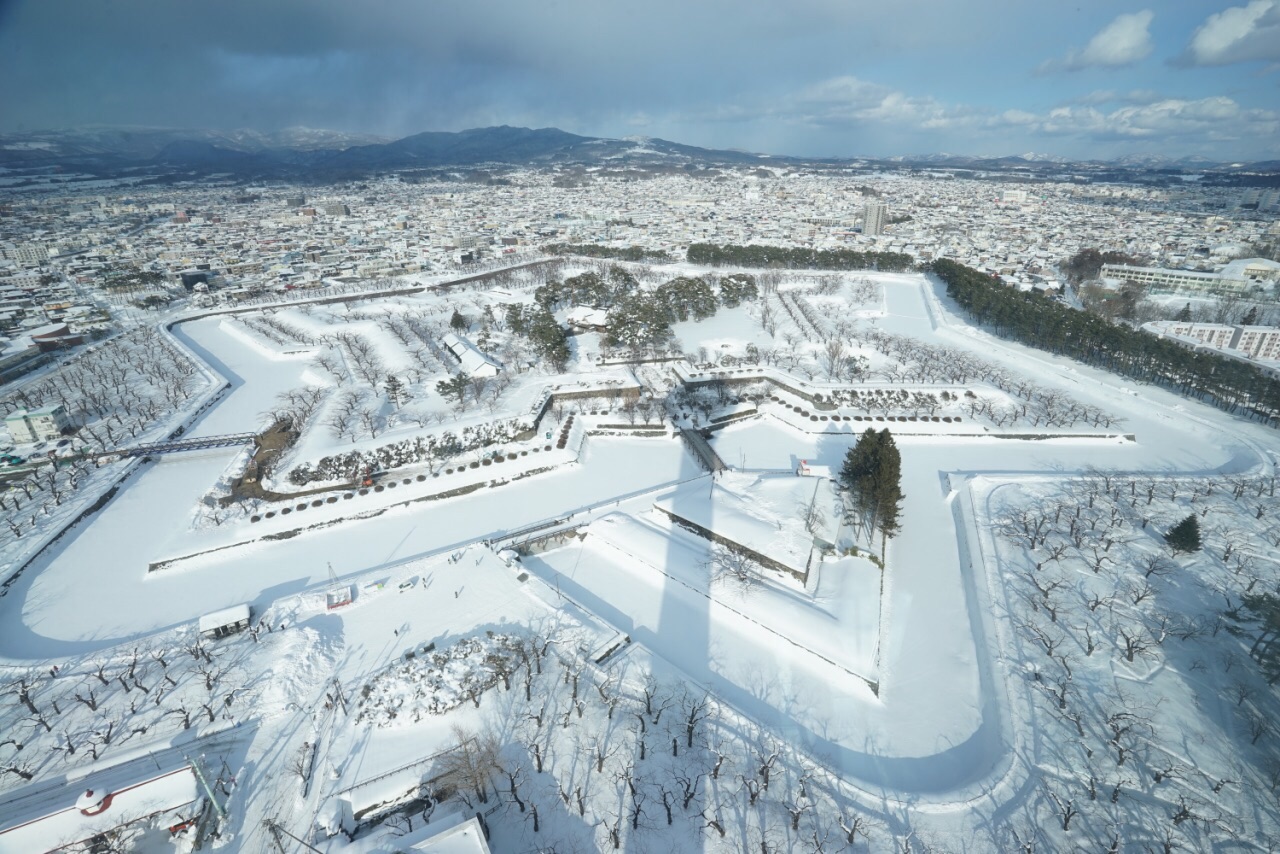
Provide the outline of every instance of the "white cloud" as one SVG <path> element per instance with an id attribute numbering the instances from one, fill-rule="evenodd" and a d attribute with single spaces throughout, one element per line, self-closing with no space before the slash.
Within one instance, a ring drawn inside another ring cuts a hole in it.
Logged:
<path id="1" fill-rule="evenodd" d="M 1149 56 L 1154 48 L 1149 29 L 1155 15 L 1150 9 L 1133 13 L 1121 14 L 1094 36 L 1082 50 L 1070 50 L 1063 60 L 1051 60 L 1041 65 L 1038 71 L 1044 73 L 1062 70 L 1075 71 L 1093 67 L 1106 68 L 1117 68 L 1133 64 Z"/>
<path id="2" fill-rule="evenodd" d="M 1147 104 L 1122 106 L 1110 111 L 1103 111 L 1088 105 L 1072 105 L 1055 108 L 1029 122 L 1022 117 L 1015 121 L 1008 121 L 1002 116 L 997 121 L 1048 136 L 1071 136 L 1098 141 L 1123 139 L 1134 140 L 1157 139 L 1164 143 L 1180 143 L 1193 146 L 1216 142 L 1275 139 L 1280 133 L 1280 111 L 1245 108 L 1229 97 L 1215 96 L 1194 100 L 1166 98 Z"/>
<path id="3" fill-rule="evenodd" d="M 869 122 L 916 127 L 929 130 L 952 128 L 972 123 L 975 114 L 967 108 L 948 106 L 930 96 L 913 96 L 897 90 L 850 76 L 842 76 L 829 79 L 808 87 L 787 100 L 779 112 L 793 120 L 816 126 L 848 125 Z"/>
<path id="4" fill-rule="evenodd" d="M 1244 6 L 1231 7 L 1209 17 L 1194 33 L 1182 61 L 1193 65 L 1220 65 L 1257 60 L 1280 60 L 1280 3 L 1275 0 L 1254 0 Z"/>
<path id="5" fill-rule="evenodd" d="M 735 124 L 736 139 L 755 132 L 754 150 L 779 150 L 776 142 L 784 140 L 791 150 L 819 154 L 817 141 L 829 151 L 863 150 L 890 154 L 910 149 L 958 151 L 1010 152 L 1031 147 L 1079 157 L 1109 156 L 1137 149 L 1262 160 L 1280 156 L 1280 110 L 1249 108 L 1226 96 L 1181 99 L 1146 90 L 1097 90 L 1049 109 L 1001 108 L 943 101 L 934 96 L 908 92 L 858 77 L 840 76 L 757 100 L 723 103 L 707 109 L 674 113 L 663 117 L 662 128 L 685 128 L 708 124 Z"/>
<path id="6" fill-rule="evenodd" d="M 1164 99 L 1161 95 L 1152 90 L 1134 89 L 1126 92 L 1121 92 L 1114 90 L 1097 90 L 1075 98 L 1071 99 L 1069 103 L 1091 105 L 1099 105 L 1112 103 L 1135 104 L 1139 105 L 1152 103 Z"/>
<path id="7" fill-rule="evenodd" d="M 966 104 L 947 103 L 929 95 L 916 95 L 852 76 L 839 76 L 766 101 L 721 105 L 712 112 L 674 117 L 676 125 L 700 121 L 737 122 L 747 125 L 789 126 L 807 133 L 833 133 L 862 140 L 930 138 L 950 151 L 967 145 L 982 150 L 1016 149 L 1025 146 L 1061 147 L 1088 155 L 1104 147 L 1155 146 L 1165 150 L 1237 156 L 1234 152 L 1247 151 L 1262 157 L 1280 156 L 1280 111 L 1245 107 L 1226 95 L 1196 99 L 1172 98 L 1149 90 L 1096 91 L 1046 111 L 1011 108 L 1000 110 Z"/>

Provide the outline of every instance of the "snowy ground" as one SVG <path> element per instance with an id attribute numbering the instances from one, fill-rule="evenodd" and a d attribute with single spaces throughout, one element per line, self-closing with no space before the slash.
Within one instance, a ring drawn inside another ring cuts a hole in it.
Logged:
<path id="1" fill-rule="evenodd" d="M 1037 632 L 1059 632 L 1024 579 L 1028 555 L 992 533 L 1012 507 L 1036 507 L 1099 470 L 1164 482 L 1273 476 L 1275 431 L 992 338 L 963 324 L 920 276 L 878 275 L 874 305 L 863 312 L 880 331 L 969 352 L 1122 419 L 1111 438 L 1066 437 L 1035 440 L 984 435 L 902 435 L 904 532 L 888 545 L 886 572 L 857 557 L 825 561 L 806 587 L 775 581 L 744 593 L 714 581 L 707 570 L 708 544 L 654 512 L 655 501 L 702 519 L 716 519 L 715 490 L 674 438 L 589 437 L 547 457 L 552 469 L 457 497 L 413 502 L 441 490 L 434 478 L 261 523 L 196 524 L 197 502 L 236 464 L 237 451 L 204 452 L 151 462 L 95 519 L 49 551 L 0 601 L 0 656 L 41 673 L 56 664 L 87 683 L 95 660 L 126 667 L 130 647 L 180 642 L 199 614 L 244 601 L 295 640 L 256 645 L 244 637 L 220 643 L 251 650 L 237 677 L 253 682 L 312 655 L 326 666 L 300 672 L 258 703 L 259 725 L 240 753 L 231 846 L 267 851 L 261 818 L 274 817 L 303 834 L 338 801 L 384 800 L 413 788 L 426 771 L 412 764 L 455 742 L 453 726 L 500 735 L 503 754 L 495 838 L 520 851 L 555 842 L 570 848 L 759 849 L 760 839 L 794 850 L 836 850 L 855 814 L 875 851 L 907 838 L 949 846 L 980 838 L 980 850 L 1012 850 L 1014 830 L 1050 849 L 1106 849 L 1111 832 L 1153 846 L 1172 827 L 1181 847 L 1206 847 L 1229 833 L 1254 844 L 1276 831 L 1274 796 L 1262 790 L 1270 747 L 1246 749 L 1252 719 L 1274 712 L 1274 694 L 1249 659 L 1200 637 L 1126 661 L 1113 623 L 1097 624 L 1107 652 L 1075 653 L 1069 664 L 1101 740 L 1054 753 L 1074 731 L 1043 706 L 1058 672 Z M 537 688 L 565 722 L 528 727 L 519 683 L 410 726 L 359 726 L 339 707 L 358 704 L 362 685 L 433 642 L 439 651 L 489 632 L 525 638 L 541 629 L 561 639 Z M 206 435 L 257 429 L 281 392 L 308 383 L 308 361 L 244 343 L 242 331 L 210 318 L 177 327 L 177 337 L 234 387 L 190 432 Z M 792 470 L 798 458 L 837 469 L 857 434 L 774 413 L 719 430 L 711 441 L 743 482 Z M 1118 806 L 1088 812 L 1090 764 L 1108 748 L 1104 722 L 1121 692 L 1160 713 L 1127 764 L 1097 768 L 1095 789 L 1119 785 Z M 664 718 L 644 709 L 648 677 L 667 683 L 673 710 L 710 691 L 716 715 L 689 748 L 655 766 L 658 744 L 683 739 L 679 710 Z M 736 353 L 766 342 L 758 317 L 744 307 L 677 330 L 687 352 L 695 340 Z M 578 533 L 523 557 L 525 576 L 475 541 L 504 537 L 545 520 Z M 1206 585 L 1177 594 L 1209 614 L 1220 588 L 1233 595 L 1228 564 L 1216 558 L 1193 568 Z M 1082 558 L 1053 572 L 1124 595 L 1135 579 L 1116 571 L 1101 581 Z M 672 824 L 662 803 L 681 775 L 702 774 L 702 787 Z M 750 513 L 734 507 L 728 527 L 744 542 L 772 512 L 764 495 Z M 1250 533 L 1260 585 L 1275 585 L 1274 547 Z M 345 610 L 323 611 L 330 568 L 357 596 Z M 1175 771 L 1148 782 L 1179 732 L 1205 734 L 1174 757 Z M 1223 502 L 1218 529 L 1243 530 L 1254 509 Z M 631 638 L 617 657 L 593 665 L 591 652 L 622 634 Z M 1153 524 L 1165 525 L 1188 506 L 1187 492 L 1167 499 Z M 306 783 L 285 769 L 306 752 L 314 754 L 314 777 Z M 1236 708 L 1209 699 L 1238 683 L 1249 689 Z M 711 777 L 718 748 L 731 757 L 732 776 Z M 549 766 L 545 776 L 530 765 L 535 741 Z M 1163 547 L 1150 533 L 1131 560 Z M 153 574 L 149 563 L 200 553 Z M 594 782 L 581 801 L 572 792 L 583 773 Z M 527 806 L 537 804 L 544 824 L 536 834 Z M 1062 803 L 1073 800 L 1082 819 L 1063 818 Z M 379 850 L 368 836 L 351 850 Z"/>

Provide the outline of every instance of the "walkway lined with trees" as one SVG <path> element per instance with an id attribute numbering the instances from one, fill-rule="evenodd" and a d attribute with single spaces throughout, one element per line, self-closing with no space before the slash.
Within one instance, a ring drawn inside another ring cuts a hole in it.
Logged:
<path id="1" fill-rule="evenodd" d="M 1230 413 L 1260 420 L 1272 427 L 1280 424 L 1280 380 L 1257 366 L 1220 355 L 1189 349 L 1172 341 L 1071 308 L 1039 294 L 1015 290 L 988 275 L 953 261 L 938 259 L 930 268 L 947 286 L 947 293 L 974 322 L 985 326 L 999 336 L 1140 381 L 1149 382 L 1211 405 Z"/>

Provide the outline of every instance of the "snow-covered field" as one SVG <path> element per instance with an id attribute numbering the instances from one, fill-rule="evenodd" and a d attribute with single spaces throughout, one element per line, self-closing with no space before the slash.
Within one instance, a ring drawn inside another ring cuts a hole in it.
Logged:
<path id="1" fill-rule="evenodd" d="M 212 522 L 205 499 L 247 462 L 234 448 L 163 457 L 142 466 L 105 508 L 46 552 L 0 599 L 0 655 L 7 661 L 5 730 L 20 734 L 0 747 L 0 786 L 35 785 L 78 768 L 91 744 L 99 760 L 246 719 L 257 722 L 227 754 L 235 780 L 223 847 L 269 851 L 268 818 L 326 850 L 375 851 L 451 811 L 486 812 L 496 850 L 840 850 L 844 847 L 1034 850 L 1264 849 L 1275 836 L 1280 757 L 1275 681 L 1250 654 L 1267 636 L 1248 602 L 1280 584 L 1274 494 L 1276 431 L 989 336 L 966 325 L 923 276 L 887 275 L 784 281 L 757 300 L 675 328 L 691 384 L 652 436 L 585 436 L 590 426 L 644 425 L 615 398 L 566 400 L 549 409 L 535 435 L 497 445 L 510 459 L 482 467 L 474 454 L 407 463 L 389 472 L 395 487 L 251 521 L 290 502 L 260 503 Z M 433 346 L 455 307 L 476 319 L 501 303 L 471 292 L 459 300 L 402 298 L 187 322 L 175 338 L 232 387 L 186 434 L 200 436 L 259 430 L 279 415 L 282 394 L 312 385 L 323 391 L 271 485 L 285 488 L 285 470 L 341 452 L 528 416 L 550 385 L 583 390 L 622 380 L 660 396 L 677 383 L 668 366 L 598 368 L 587 335 L 565 377 L 531 369 L 451 406 L 435 387 L 448 373 Z M 862 428 L 893 429 L 903 458 L 903 531 L 888 543 L 884 570 L 846 547 L 880 552 L 831 518 L 805 517 L 820 481 L 789 476 L 800 459 L 837 470 Z M 706 420 L 756 393 L 760 415 L 717 429 L 710 443 L 732 470 L 713 480 L 667 428 Z M 255 634 L 209 643 L 218 678 L 201 677 L 192 624 L 202 614 L 242 602 L 253 605 Z M 809 576 L 767 572 L 745 588 L 714 572 L 716 547 L 672 516 Z M 1191 511 L 1200 514 L 1205 551 L 1173 558 L 1162 533 Z M 490 785 L 467 788 L 458 743 L 489 752 Z M 696 376 L 746 368 L 766 385 L 696 386 Z M 845 391 L 908 391 L 900 410 L 856 396 L 819 408 Z M 960 423 L 925 422 L 919 390 L 958 392 L 934 403 Z M 369 389 L 345 426 L 331 410 L 361 387 Z M 492 336 L 515 363 L 522 345 L 493 324 Z M 351 605 L 326 611 L 325 593 L 339 587 L 355 595 Z M 174 670 L 166 704 L 142 698 Z M 408 403 L 375 379 L 403 374 Z M 560 434 L 566 447 L 518 455 Z M 99 691 L 101 710 L 71 695 Z"/>

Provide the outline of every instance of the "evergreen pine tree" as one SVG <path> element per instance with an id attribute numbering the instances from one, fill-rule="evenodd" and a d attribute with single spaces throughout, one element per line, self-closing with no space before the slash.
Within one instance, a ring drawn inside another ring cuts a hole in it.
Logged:
<path id="1" fill-rule="evenodd" d="M 887 428 L 878 433 L 869 427 L 847 454 L 839 475 L 840 484 L 850 492 L 857 517 L 870 535 L 878 530 L 883 537 L 882 549 L 900 529 L 901 485 L 901 457 L 890 432 Z"/>
<path id="2" fill-rule="evenodd" d="M 456 396 L 459 404 L 464 403 L 465 394 L 468 383 L 468 379 L 465 374 L 460 372 L 455 376 L 447 380 L 442 380 L 438 382 L 436 388 L 438 393 L 443 397 Z"/>
<path id="3" fill-rule="evenodd" d="M 878 441 L 876 432 L 871 428 L 867 428 L 858 441 L 847 453 L 839 475 L 839 483 L 850 493 L 856 514 L 865 525 L 869 521 L 868 517 L 873 509 L 872 492 L 870 485 L 875 466 L 876 454 Z"/>
<path id="4" fill-rule="evenodd" d="M 455 309 L 451 317 L 450 322 L 451 328 L 458 332 L 464 331 L 468 328 L 469 324 L 467 319 L 459 310 Z"/>
<path id="5" fill-rule="evenodd" d="M 1256 325 L 1258 317 L 1258 309 L 1256 305 L 1250 308 L 1241 321 L 1241 325 Z"/>
<path id="6" fill-rule="evenodd" d="M 878 452 L 875 495 L 877 526 L 882 535 L 882 559 L 889 538 L 894 537 L 900 528 L 899 518 L 903 495 L 901 489 L 901 457 L 889 430 L 885 428 L 878 437 Z"/>
<path id="7" fill-rule="evenodd" d="M 536 352 L 551 363 L 557 371 L 563 371 L 569 360 L 571 353 L 563 330 L 550 311 L 543 309 L 537 311 L 529 321 L 528 328 L 529 338 Z"/>
<path id="8" fill-rule="evenodd" d="M 512 333 L 522 335 L 526 333 L 527 329 L 527 316 L 524 305 L 519 303 L 514 303 L 506 305 L 506 315 L 505 320 L 507 327 Z"/>
<path id="9" fill-rule="evenodd" d="M 398 407 L 408 398 L 403 383 L 395 375 L 389 375 L 386 380 L 384 386 L 388 399 L 394 406 Z"/>
<path id="10" fill-rule="evenodd" d="M 1175 318 L 1176 321 L 1181 322 L 1188 322 L 1192 320 L 1191 307 L 1188 301 L 1178 313 Z"/>
<path id="11" fill-rule="evenodd" d="M 1165 540 L 1176 552 L 1187 553 L 1198 551 L 1201 547 L 1201 540 L 1197 516 L 1193 512 L 1168 531 L 1165 536 Z"/>

